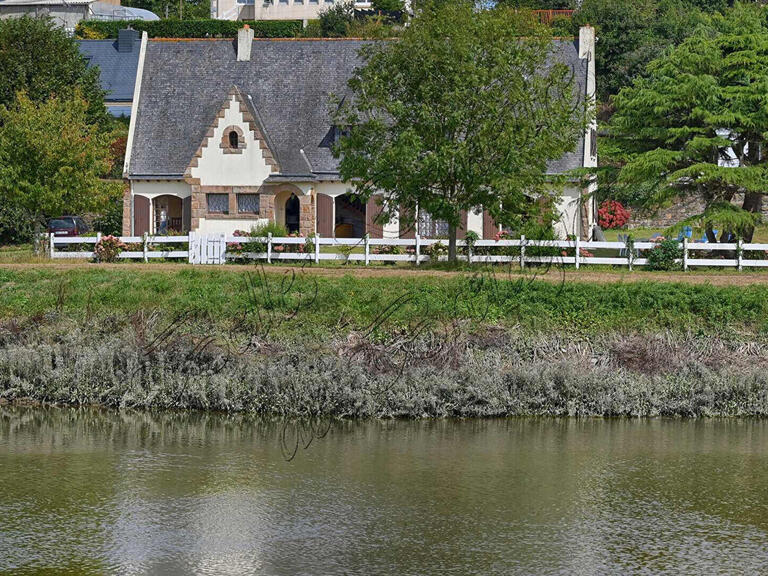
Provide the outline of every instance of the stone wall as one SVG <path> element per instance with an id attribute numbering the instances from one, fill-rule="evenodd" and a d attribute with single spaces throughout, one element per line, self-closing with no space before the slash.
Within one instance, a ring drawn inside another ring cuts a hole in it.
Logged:
<path id="1" fill-rule="evenodd" d="M 633 209 L 628 228 L 667 228 L 674 225 L 687 218 L 702 213 L 707 205 L 702 197 L 687 197 L 675 201 L 672 205 L 661 208 L 655 211 L 644 211 L 637 209 Z M 736 194 L 730 203 L 741 207 L 744 199 L 743 194 Z M 768 221 L 768 202 L 764 201 L 762 205 L 762 217 Z"/>

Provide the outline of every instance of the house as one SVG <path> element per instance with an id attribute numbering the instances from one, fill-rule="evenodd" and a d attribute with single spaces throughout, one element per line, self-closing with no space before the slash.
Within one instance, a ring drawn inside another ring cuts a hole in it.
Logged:
<path id="1" fill-rule="evenodd" d="M 68 33 L 73 34 L 78 23 L 82 20 L 88 18 L 90 11 L 90 7 L 94 0 L 0 0 L 0 19 L 25 16 L 23 15 L 50 17 L 56 25 L 64 28 Z"/>
<path id="2" fill-rule="evenodd" d="M 129 185 L 124 202 L 123 232 L 127 235 L 154 234 L 166 229 L 184 232 L 190 230 L 206 234 L 231 234 L 273 220 L 302 235 L 395 237 L 415 234 L 397 221 L 378 222 L 380 207 L 375 198 L 362 204 L 341 179 L 331 148 L 336 132 L 327 114 L 328 94 L 344 94 L 347 80 L 361 62 L 357 54 L 364 41 L 352 39 L 305 39 L 253 40 L 253 31 L 244 27 L 235 42 L 223 40 L 142 40 L 124 170 Z M 578 40 L 554 41 L 553 55 L 572 66 L 580 94 L 594 94 L 594 30 L 584 27 Z M 575 180 L 565 188 L 560 206 L 563 217 L 557 228 L 560 235 L 577 234 L 586 237 L 591 233 L 596 212 L 592 201 L 581 202 L 587 191 Z M 550 173 L 559 175 L 577 167 L 596 165 L 595 130 L 590 128 L 580 140 L 575 151 L 550 164 Z M 466 213 L 461 231 L 472 230 L 489 239 L 499 230 L 486 212 L 479 210 Z M 445 224 L 420 214 L 418 232 L 425 237 L 443 234 Z"/>
<path id="3" fill-rule="evenodd" d="M 347 0 L 211 0 L 211 18 L 225 20 L 301 20 L 305 22 L 319 17 L 320 12 Z M 371 2 L 355 2 L 355 8 L 366 9 L 371 7 Z"/>
<path id="4" fill-rule="evenodd" d="M 125 116 L 130 116 L 137 73 L 140 52 L 142 44 L 141 33 L 135 30 L 126 29 L 118 31 L 118 39 L 89 40 L 78 40 L 79 50 L 90 67 L 98 67 L 100 72 L 100 85 L 106 91 L 105 104 L 109 112 L 116 117 Z"/>

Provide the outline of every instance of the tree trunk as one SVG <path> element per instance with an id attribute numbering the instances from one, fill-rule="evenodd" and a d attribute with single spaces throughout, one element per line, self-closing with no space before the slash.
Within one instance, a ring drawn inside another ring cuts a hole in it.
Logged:
<path id="1" fill-rule="evenodd" d="M 763 194 L 752 192 L 747 192 L 745 195 L 742 207 L 745 210 L 754 213 L 761 213 L 762 209 L 762 204 Z M 750 227 L 749 229 L 745 230 L 743 240 L 747 243 L 752 242 L 754 231 L 754 227 Z"/>
<path id="2" fill-rule="evenodd" d="M 455 225 L 449 224 L 448 235 L 449 235 L 448 254 L 448 261 L 452 263 L 456 262 L 457 258 L 457 248 L 456 244 L 457 238 L 457 229 Z"/>

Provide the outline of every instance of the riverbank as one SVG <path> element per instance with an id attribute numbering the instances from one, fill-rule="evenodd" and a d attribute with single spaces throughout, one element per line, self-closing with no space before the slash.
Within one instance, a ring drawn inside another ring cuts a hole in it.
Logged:
<path id="1" fill-rule="evenodd" d="M 538 415 L 571 416 L 768 416 L 768 287 L 722 287 L 656 283 L 604 284 L 556 283 L 488 275 L 413 276 L 397 279 L 190 268 L 172 272 L 94 267 L 83 269 L 0 269 L 0 398 L 67 404 L 166 409 L 195 409 L 282 415 L 294 417 L 329 416 L 359 418 Z"/>

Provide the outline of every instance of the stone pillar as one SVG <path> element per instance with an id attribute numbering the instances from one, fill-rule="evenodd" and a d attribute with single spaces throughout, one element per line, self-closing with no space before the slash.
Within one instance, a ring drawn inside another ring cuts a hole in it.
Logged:
<path id="1" fill-rule="evenodd" d="M 271 222 L 275 222 L 275 194 L 272 192 L 262 192 L 259 199 L 260 207 L 260 218 L 264 218 Z"/>
<path id="2" fill-rule="evenodd" d="M 122 224 L 122 236 L 131 236 L 131 204 L 132 198 L 131 193 L 130 184 L 126 183 L 123 199 Z"/>
<path id="3" fill-rule="evenodd" d="M 300 235 L 306 237 L 314 235 L 315 231 L 315 198 L 314 194 L 307 195 L 303 194 L 299 196 L 300 206 L 300 226 L 299 231 Z"/>
<path id="4" fill-rule="evenodd" d="M 206 209 L 207 209 L 206 204 L 205 193 L 202 192 L 199 179 L 190 178 L 186 180 L 190 185 L 191 190 L 190 209 L 191 213 L 190 224 L 190 231 L 196 231 L 199 229 L 200 219 L 205 217 Z"/>

